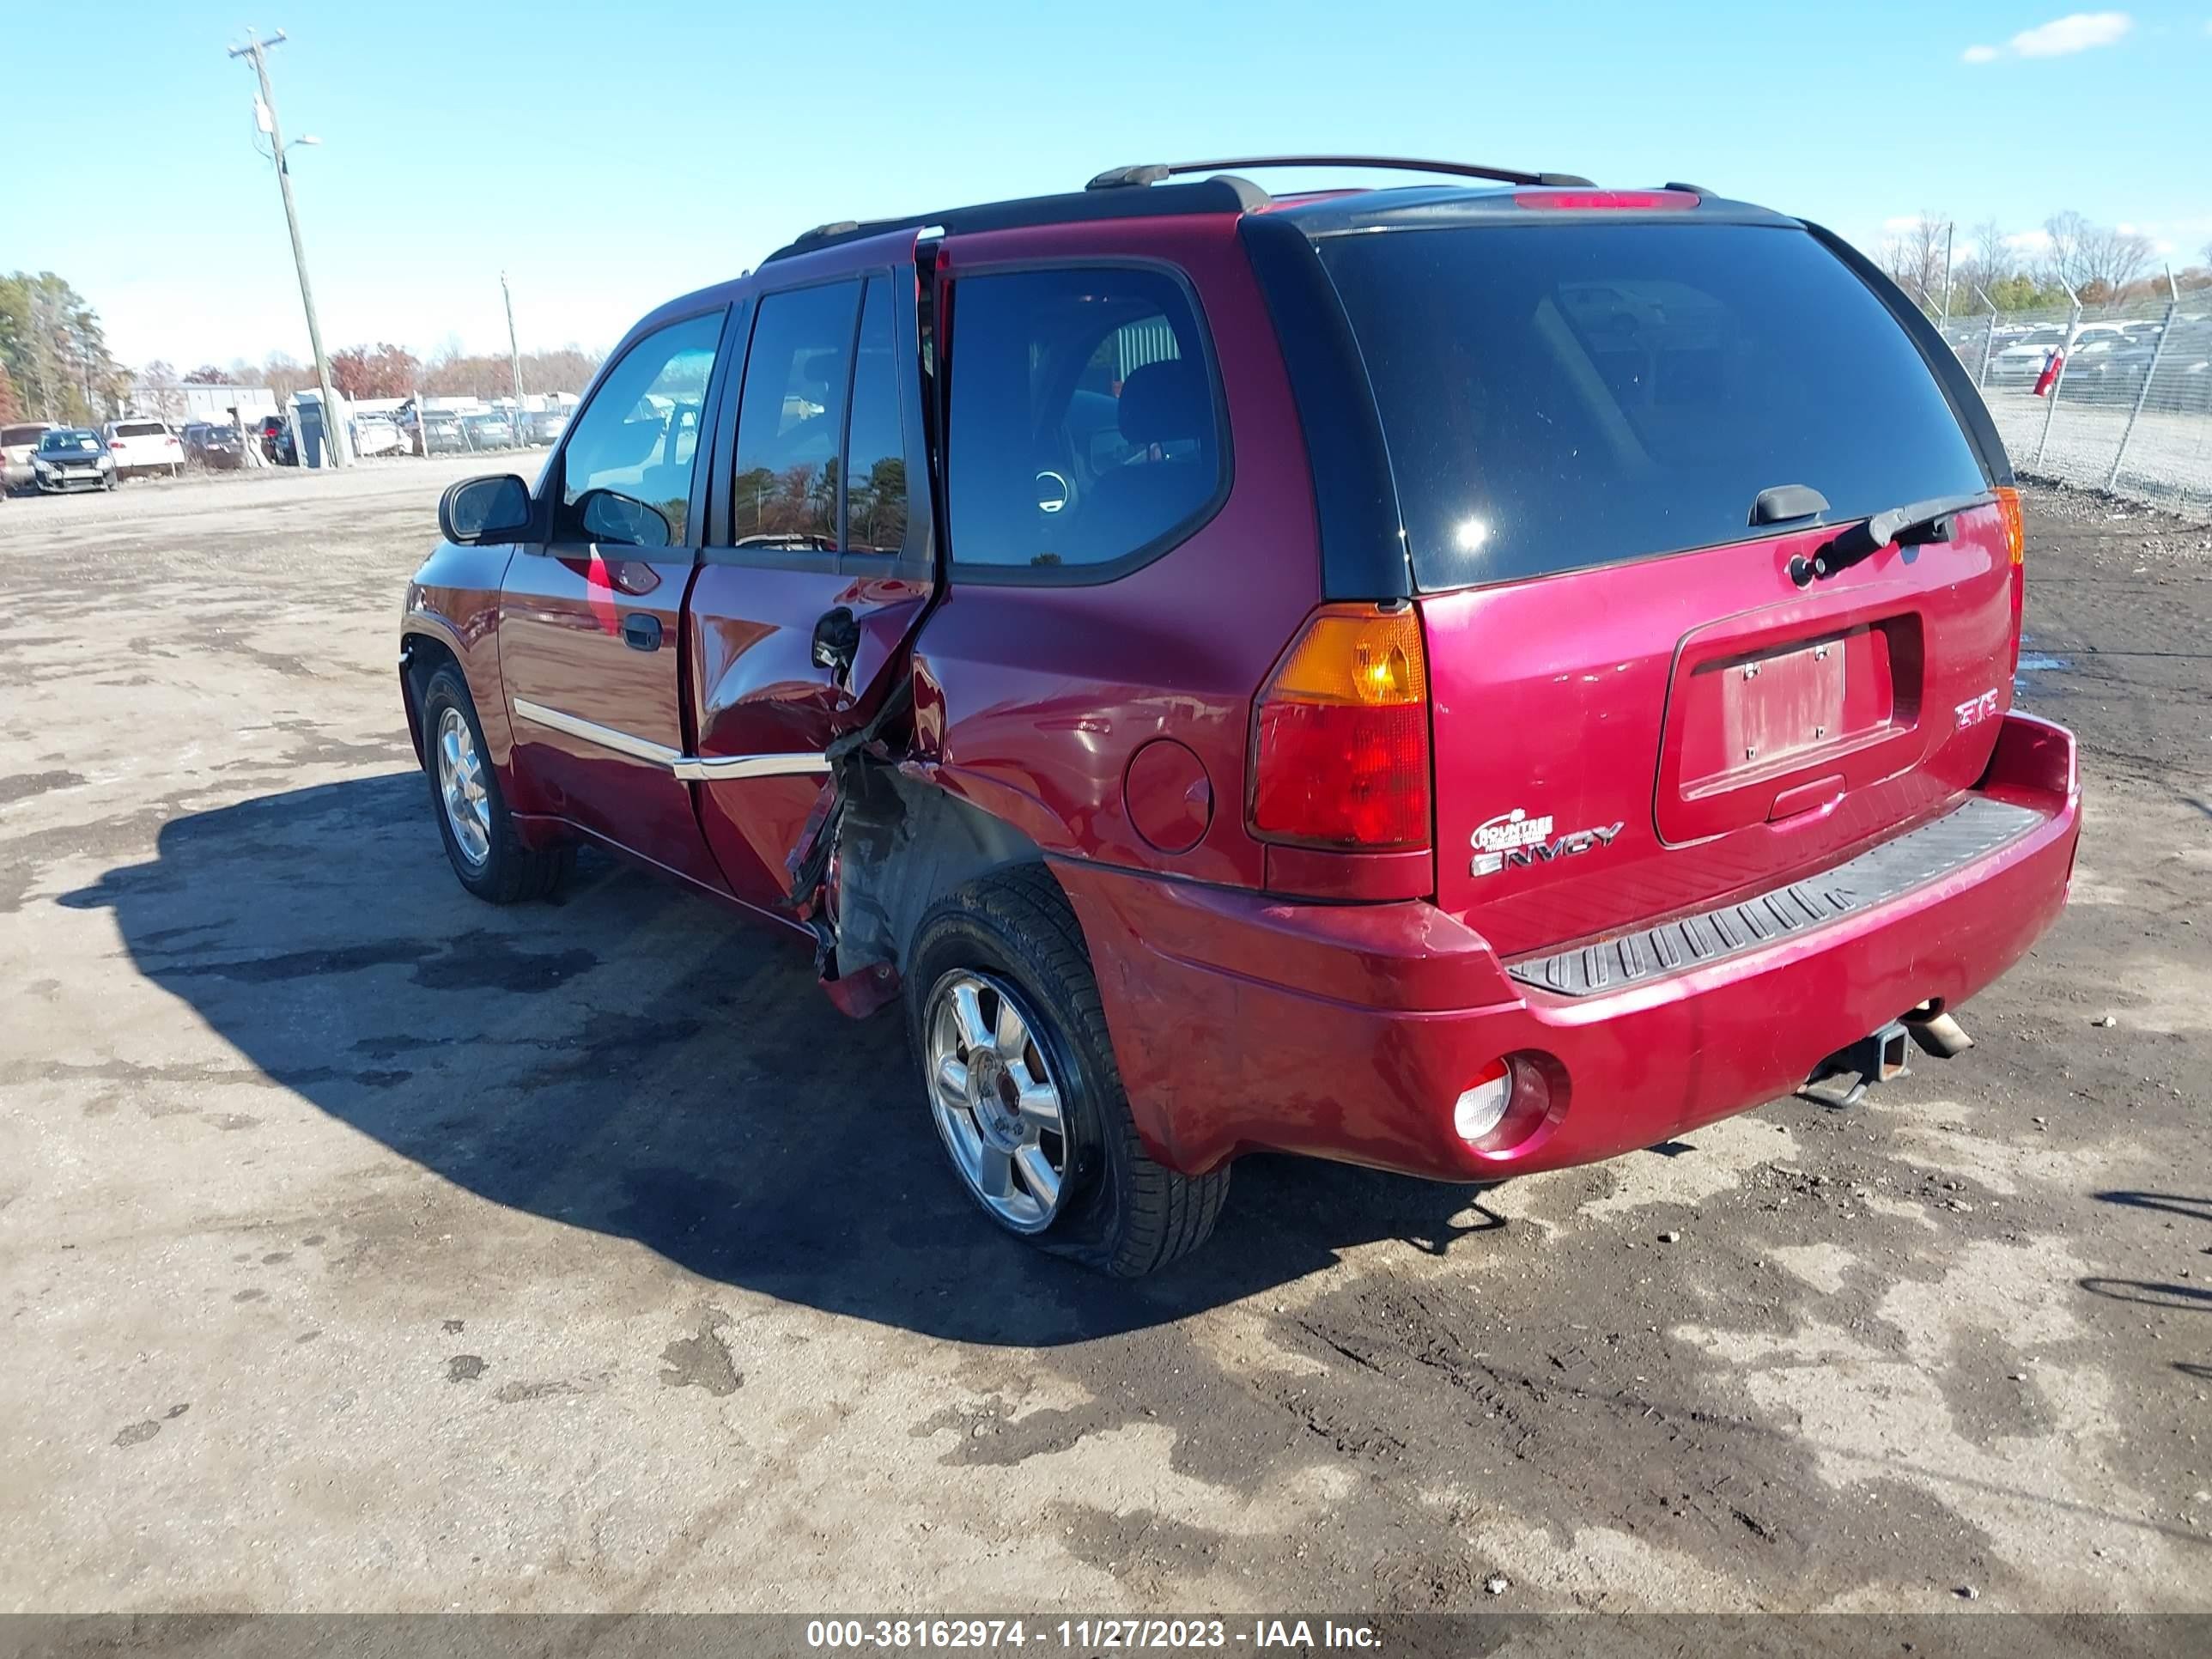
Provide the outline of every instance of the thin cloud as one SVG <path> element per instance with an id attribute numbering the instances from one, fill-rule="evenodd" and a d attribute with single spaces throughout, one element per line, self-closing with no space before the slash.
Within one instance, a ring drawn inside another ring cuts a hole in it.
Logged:
<path id="1" fill-rule="evenodd" d="M 1991 63 L 2005 56 L 2033 58 L 2062 57 L 2117 43 L 2132 30 L 2135 20 L 2126 12 L 2074 13 L 2016 34 L 2002 47 L 1980 44 L 1970 46 L 1961 54 L 1962 62 L 1976 64 Z"/>

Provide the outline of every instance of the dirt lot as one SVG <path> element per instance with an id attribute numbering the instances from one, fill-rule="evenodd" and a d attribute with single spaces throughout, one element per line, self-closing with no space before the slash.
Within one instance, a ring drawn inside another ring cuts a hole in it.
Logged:
<path id="1" fill-rule="evenodd" d="M 446 868 L 395 702 L 395 607 L 457 461 L 129 489 L 112 499 L 0 503 L 0 1609 L 1883 1608 L 2165 1609 L 2212 1607 L 2212 548 L 2204 532 L 2070 496 L 2033 499 L 2028 705 L 2081 732 L 2092 805 L 2070 912 L 2030 960 L 1964 1013 L 1979 1047 L 1844 1115 L 1789 1100 L 1643 1155 L 1479 1194 L 1278 1159 L 1243 1165 L 1216 1242 L 1186 1268 L 1132 1289 L 1064 1270 L 992 1235 L 945 1171 L 893 1019 L 848 1024 L 814 991 L 802 955 L 601 860 L 559 905 L 496 911 L 464 897 Z"/>

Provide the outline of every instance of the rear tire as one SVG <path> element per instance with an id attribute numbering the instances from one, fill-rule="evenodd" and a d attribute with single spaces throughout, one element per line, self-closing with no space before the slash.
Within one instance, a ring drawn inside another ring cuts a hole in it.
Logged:
<path id="1" fill-rule="evenodd" d="M 909 954 L 907 998 L 909 1036 L 942 1140 L 963 1183 L 994 1222 L 1045 1249 L 1119 1278 L 1155 1272 L 1196 1249 L 1212 1232 L 1230 1184 L 1229 1165 L 1200 1176 L 1185 1176 L 1152 1159 L 1139 1140 L 1113 1055 L 1101 1001 L 1079 927 L 1053 875 L 1042 865 L 1013 868 L 953 892 L 926 915 Z M 1026 1109 L 1032 1087 L 1054 1096 L 1059 1135 L 1047 1131 L 1012 1153 L 1013 1180 L 995 1199 L 978 1180 L 976 1152 L 1020 1139 L 1015 1119 L 1050 1121 Z M 945 1060 L 980 1085 L 964 1096 L 938 1073 Z M 991 1033 L 994 1040 L 961 1046 L 963 993 L 968 1000 L 964 1021 Z M 992 1106 L 992 1086 L 1004 1092 L 1005 1109 Z"/>
<path id="2" fill-rule="evenodd" d="M 448 662 L 434 671 L 423 687 L 419 714 L 424 763 L 434 817 L 449 861 L 465 890 L 489 903 L 506 904 L 553 896 L 574 868 L 574 847 L 565 844 L 535 849 L 522 843 L 505 804 L 467 686 L 458 667 Z"/>

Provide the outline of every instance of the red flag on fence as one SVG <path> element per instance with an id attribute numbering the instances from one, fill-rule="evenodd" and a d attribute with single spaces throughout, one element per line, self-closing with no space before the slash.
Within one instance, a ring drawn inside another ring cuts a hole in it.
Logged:
<path id="1" fill-rule="evenodd" d="M 2063 365 L 2063 350 L 2054 350 L 2050 355 L 2033 387 L 2033 395 L 2043 397 L 2048 395 L 2055 386 Z"/>

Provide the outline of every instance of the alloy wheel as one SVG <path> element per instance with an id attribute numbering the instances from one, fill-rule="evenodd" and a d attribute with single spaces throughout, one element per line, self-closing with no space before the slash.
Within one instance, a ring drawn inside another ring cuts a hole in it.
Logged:
<path id="1" fill-rule="evenodd" d="M 950 1153 L 975 1195 L 1006 1225 L 1024 1234 L 1042 1231 L 1060 1212 L 1069 1167 L 1069 1146 L 1061 1094 L 1036 1034 L 1036 1023 L 1012 989 L 996 977 L 957 969 L 943 976 L 932 991 L 926 1019 L 927 1077 L 935 1121 Z"/>

